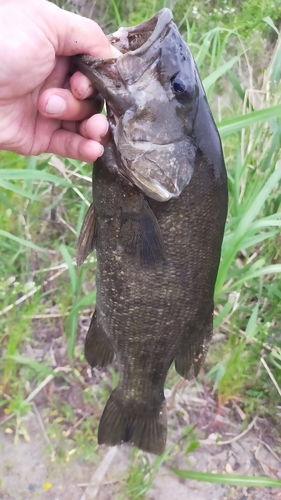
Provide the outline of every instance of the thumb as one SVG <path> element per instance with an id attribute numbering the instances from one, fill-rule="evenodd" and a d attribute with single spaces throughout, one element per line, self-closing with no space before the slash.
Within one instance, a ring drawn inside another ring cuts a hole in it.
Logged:
<path id="1" fill-rule="evenodd" d="M 53 41 L 56 51 L 56 55 L 60 56 L 70 56 L 83 53 L 100 58 L 107 58 L 114 57 L 109 41 L 97 23 L 92 20 L 61 9 L 48 1 L 48 6 L 50 10 L 50 21 L 53 35 L 55 38 Z"/>

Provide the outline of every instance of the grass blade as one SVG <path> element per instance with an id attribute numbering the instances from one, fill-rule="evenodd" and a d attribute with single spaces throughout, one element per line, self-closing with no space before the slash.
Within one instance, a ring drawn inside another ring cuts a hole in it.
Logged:
<path id="1" fill-rule="evenodd" d="M 56 372 L 43 363 L 30 359 L 20 355 L 6 355 L 3 359 L 8 359 L 13 361 L 19 364 L 27 366 L 31 368 L 38 373 L 40 373 L 44 375 L 48 375 L 59 376 L 60 374 Z"/>
<path id="2" fill-rule="evenodd" d="M 76 270 L 74 266 L 72 258 L 66 246 L 61 244 L 59 248 L 65 262 L 68 267 L 68 271 L 70 280 L 72 297 L 74 299 L 76 294 L 77 286 L 77 281 Z"/>
<path id="3" fill-rule="evenodd" d="M 255 337 L 255 333 L 257 328 L 258 323 L 258 319 L 259 307 L 260 307 L 259 302 L 257 302 L 249 319 L 245 332 L 245 337 L 248 339 Z"/>
<path id="4" fill-rule="evenodd" d="M 34 201 L 42 201 L 42 198 L 33 194 L 14 184 L 8 181 L 2 180 L 0 180 L 0 187 L 11 191 L 19 195 L 30 199 Z"/>
<path id="5" fill-rule="evenodd" d="M 5 196 L 1 191 L 0 194 L 0 203 L 4 205 L 8 208 L 12 210 L 12 211 L 14 210 L 14 206 L 13 205 L 7 197 L 8 196 Z"/>
<path id="6" fill-rule="evenodd" d="M 79 311 L 84 308 L 90 306 L 94 305 L 96 300 L 96 290 L 94 290 L 94 291 L 85 296 L 81 299 L 74 305 L 67 319 L 66 324 L 70 323 L 72 321 L 72 317 L 78 314 Z"/>
<path id="7" fill-rule="evenodd" d="M 30 241 L 16 236 L 4 230 L 1 230 L 0 228 L 0 235 L 10 239 L 16 242 L 21 245 L 25 246 L 33 250 L 40 252 L 44 252 L 49 253 L 49 250 L 43 248 L 36 245 Z"/>
<path id="8" fill-rule="evenodd" d="M 113 8 L 116 19 L 116 20 L 118 27 L 121 27 L 122 25 L 122 23 L 118 7 L 115 0 L 110 0 L 110 2 Z"/>
<path id="9" fill-rule="evenodd" d="M 224 120 L 222 122 L 216 123 L 221 137 L 224 138 L 230 135 L 238 132 L 245 128 L 247 128 L 261 122 L 267 121 L 273 119 L 280 118 L 281 114 L 281 105 L 275 105 L 259 111 L 255 111 L 232 119 Z"/>
<path id="10" fill-rule="evenodd" d="M 241 56 L 240 55 L 233 57 L 231 60 L 226 62 L 226 63 L 219 67 L 204 79 L 202 83 L 206 92 L 207 92 L 212 85 L 224 74 L 228 72 L 232 67 L 235 63 L 239 61 Z"/>
<path id="11" fill-rule="evenodd" d="M 227 291 L 235 290 L 238 287 L 246 282 L 248 282 L 255 278 L 262 277 L 266 275 L 274 274 L 278 274 L 281 273 L 281 264 L 273 264 L 261 268 L 249 273 L 249 274 L 245 275 L 245 273 L 242 279 L 237 280 L 232 284 L 227 287 Z"/>
<path id="12" fill-rule="evenodd" d="M 41 181 L 45 181 L 57 184 L 71 188 L 75 188 L 75 185 L 59 177 L 44 171 L 36 170 L 7 169 L 0 169 L 0 179 L 7 180 L 24 180 Z"/>
<path id="13" fill-rule="evenodd" d="M 230 69 L 227 73 L 230 81 L 235 91 L 236 91 L 240 98 L 243 103 L 245 96 L 245 92 L 241 86 L 239 81 L 237 79 L 234 74 Z"/>
<path id="14" fill-rule="evenodd" d="M 263 205 L 268 198 L 273 189 L 275 189 L 281 178 L 281 165 L 277 164 L 277 168 L 271 175 L 265 183 L 263 187 L 237 225 L 228 242 L 226 249 L 225 251 L 223 246 L 222 261 L 218 274 L 216 285 L 216 293 L 219 293 L 227 279 L 228 271 L 238 251 L 243 248 L 244 240 L 248 238 L 248 234 L 251 229 L 254 220 L 258 215 Z M 273 272 L 280 272 L 281 266 L 273 265 L 263 269 L 265 274 Z M 262 274 L 256 274 L 251 276 L 253 277 L 262 276 Z M 270 269 L 270 271 L 265 271 L 265 269 Z M 262 270 L 257 271 L 262 273 Z"/>
<path id="15" fill-rule="evenodd" d="M 277 34 L 279 37 L 279 31 L 275 25 L 272 19 L 268 16 L 267 15 L 264 19 L 263 17 L 263 21 L 269 25 Z"/>
<path id="16" fill-rule="evenodd" d="M 219 484 L 231 485 L 235 486 L 258 487 L 276 487 L 281 488 L 281 480 L 273 479 L 268 477 L 256 476 L 255 477 L 251 476 L 244 476 L 221 474 L 217 474 L 200 472 L 190 471 L 173 468 L 171 468 L 174 473 L 179 476 L 186 479 L 201 481 Z"/>

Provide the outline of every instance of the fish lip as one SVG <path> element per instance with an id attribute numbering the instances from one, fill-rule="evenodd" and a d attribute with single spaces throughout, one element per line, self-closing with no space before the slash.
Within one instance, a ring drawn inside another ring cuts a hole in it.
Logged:
<path id="1" fill-rule="evenodd" d="M 118 59 L 121 60 L 122 57 L 126 56 L 128 53 L 136 55 L 140 55 L 142 53 L 147 51 L 149 47 L 155 43 L 161 36 L 163 32 L 167 27 L 173 19 L 173 15 L 170 9 L 166 8 L 163 8 L 152 18 L 139 24 L 129 28 L 119 28 L 116 32 L 109 36 L 109 41 L 114 45 L 118 43 L 122 37 L 122 34 L 125 32 L 130 35 L 137 34 L 141 31 L 145 31 L 145 28 L 152 25 L 150 35 L 144 43 L 140 43 L 140 46 L 133 50 L 128 49 L 127 52 L 125 45 L 122 45 L 123 53 Z M 153 27 L 153 21 L 156 20 L 156 24 Z"/>

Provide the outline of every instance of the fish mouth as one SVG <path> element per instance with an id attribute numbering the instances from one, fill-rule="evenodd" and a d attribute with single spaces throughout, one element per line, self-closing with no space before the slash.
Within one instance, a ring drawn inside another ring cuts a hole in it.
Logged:
<path id="1" fill-rule="evenodd" d="M 152 18 L 133 27 L 121 28 L 114 33 L 107 36 L 109 41 L 120 53 L 119 57 L 115 57 L 103 59 L 94 58 L 88 55 L 79 55 L 73 57 L 73 64 L 74 68 L 79 70 L 86 74 L 100 94 L 110 105 L 116 117 L 119 118 L 128 107 L 128 101 L 124 92 L 122 94 L 122 80 L 124 84 L 136 82 L 153 64 L 159 58 L 161 41 L 165 38 L 173 17 L 171 10 L 167 8 L 163 8 Z"/>
<path id="2" fill-rule="evenodd" d="M 120 27 L 115 33 L 108 36 L 110 43 L 116 47 L 122 54 L 131 53 L 138 56 L 147 52 L 150 47 L 160 38 L 163 36 L 165 31 L 169 24 L 173 19 L 173 15 L 170 9 L 166 8 L 163 8 L 152 18 L 133 27 L 127 28 Z"/>

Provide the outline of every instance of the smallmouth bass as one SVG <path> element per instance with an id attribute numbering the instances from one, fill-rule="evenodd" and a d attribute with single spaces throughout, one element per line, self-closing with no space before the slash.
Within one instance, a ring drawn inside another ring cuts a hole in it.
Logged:
<path id="1" fill-rule="evenodd" d="M 120 377 L 118 385 L 109 398 L 100 421 L 98 439 L 100 444 L 116 445 L 126 441 L 145 451 L 160 454 L 164 451 L 167 431 L 167 419 L 164 392 L 164 385 L 169 368 L 174 360 L 177 372 L 185 378 L 197 375 L 205 357 L 212 334 L 214 302 L 213 298 L 227 210 L 227 180 L 220 139 L 192 55 L 172 20 L 170 9 L 163 9 L 151 19 L 133 28 L 121 28 L 109 37 L 110 42 L 122 53 L 117 59 L 100 60 L 85 56 L 76 57 L 76 67 L 86 74 L 107 103 L 107 113 L 111 130 L 111 138 L 102 157 L 96 162 L 93 171 L 93 202 L 85 218 L 77 245 L 77 261 L 80 265 L 95 247 L 97 252 L 97 294 L 96 307 L 85 342 L 85 356 L 91 366 L 107 366 L 116 354 Z"/>

